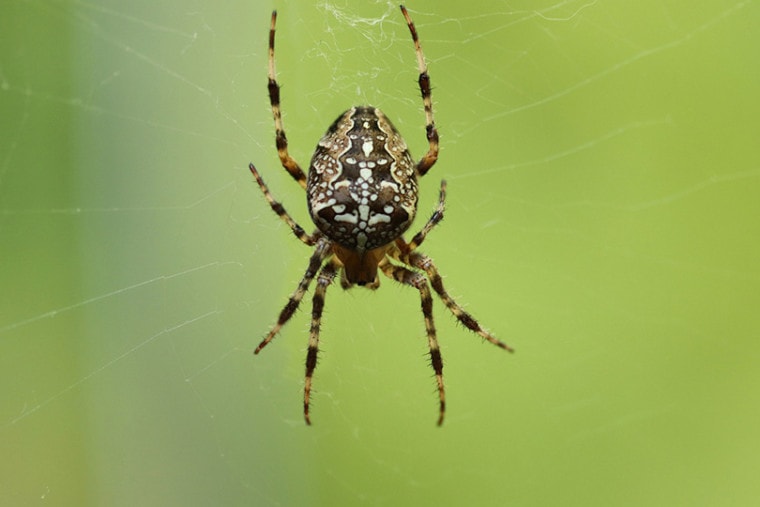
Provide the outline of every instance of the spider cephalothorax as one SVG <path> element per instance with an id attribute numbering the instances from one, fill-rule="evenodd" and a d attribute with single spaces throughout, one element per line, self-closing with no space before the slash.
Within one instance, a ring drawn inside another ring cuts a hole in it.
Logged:
<path id="1" fill-rule="evenodd" d="M 312 281 L 318 279 L 313 299 L 312 320 L 307 354 L 304 394 L 304 417 L 308 424 L 312 376 L 316 365 L 322 312 L 327 288 L 339 274 L 344 290 L 358 284 L 375 290 L 380 285 L 378 270 L 388 277 L 417 289 L 420 294 L 431 361 L 436 377 L 439 396 L 439 426 L 443 421 L 445 410 L 445 395 L 442 372 L 443 366 L 432 315 L 431 286 L 446 306 L 464 326 L 495 345 L 510 351 L 510 347 L 483 329 L 475 319 L 450 297 L 432 260 L 417 250 L 433 227 L 443 218 L 446 186 L 445 180 L 441 182 L 438 205 L 422 229 L 408 242 L 402 237 L 416 216 L 418 191 L 417 179 L 427 173 L 438 158 L 438 136 L 433 117 L 430 80 L 415 27 L 406 9 L 400 6 L 414 43 L 419 71 L 419 82 L 426 118 L 426 134 L 429 144 L 428 152 L 418 162 L 414 162 L 403 139 L 387 117 L 377 108 L 366 106 L 352 107 L 337 118 L 319 142 L 312 158 L 307 177 L 298 164 L 288 153 L 288 144 L 281 118 L 279 88 L 276 78 L 274 52 L 276 12 L 272 13 L 269 41 L 269 65 L 268 88 L 275 125 L 277 150 L 282 165 L 306 191 L 309 212 L 317 230 L 309 234 L 291 218 L 282 205 L 275 200 L 253 164 L 249 167 L 272 209 L 285 221 L 300 240 L 314 249 L 304 276 L 280 314 L 277 322 L 256 349 L 256 354 L 270 342 L 295 312 Z"/>

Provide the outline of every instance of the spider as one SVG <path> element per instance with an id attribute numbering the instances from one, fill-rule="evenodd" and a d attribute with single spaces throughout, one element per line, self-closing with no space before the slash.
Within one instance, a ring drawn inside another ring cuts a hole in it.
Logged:
<path id="1" fill-rule="evenodd" d="M 433 116 L 430 80 L 415 26 L 403 4 L 401 10 L 414 43 L 419 73 L 418 81 L 425 113 L 428 151 L 417 163 L 413 161 L 404 140 L 389 120 L 379 109 L 369 106 L 355 106 L 342 113 L 333 123 L 319 142 L 312 158 L 307 176 L 289 153 L 280 107 L 280 87 L 276 78 L 274 51 L 277 11 L 272 12 L 269 39 L 268 90 L 275 127 L 277 150 L 282 166 L 306 190 L 309 213 L 317 229 L 309 235 L 274 198 L 254 165 L 250 163 L 249 168 L 271 208 L 289 227 L 298 239 L 314 249 L 303 277 L 280 313 L 277 321 L 254 351 L 257 355 L 293 316 L 310 285 L 316 276 L 316 288 L 313 294 L 311 324 L 306 358 L 303 408 L 305 421 L 309 426 L 312 377 L 317 361 L 321 320 L 327 288 L 338 275 L 343 290 L 358 285 L 374 290 L 380 286 L 378 269 L 383 275 L 419 290 L 429 349 L 430 361 L 436 377 L 439 401 L 438 426 L 443 423 L 445 411 L 445 394 L 442 370 L 443 365 L 432 314 L 431 286 L 444 304 L 463 325 L 494 345 L 511 352 L 512 348 L 488 332 L 448 294 L 433 260 L 417 250 L 429 232 L 443 219 L 446 190 L 446 180 L 441 181 L 438 204 L 422 229 L 407 242 L 403 236 L 416 215 L 418 192 L 417 178 L 425 175 L 437 161 L 439 149 L 439 138 Z"/>

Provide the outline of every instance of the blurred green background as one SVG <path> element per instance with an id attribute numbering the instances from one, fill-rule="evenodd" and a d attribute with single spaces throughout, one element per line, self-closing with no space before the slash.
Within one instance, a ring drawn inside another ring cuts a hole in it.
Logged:
<path id="1" fill-rule="evenodd" d="M 436 302 L 449 405 L 447 422 L 436 428 L 436 398 L 417 293 L 386 279 L 379 291 L 331 289 L 328 294 L 311 427 L 303 425 L 300 403 L 310 300 L 260 357 L 251 354 L 302 275 L 310 253 L 271 212 L 246 168 L 254 160 L 275 194 L 303 225 L 309 224 L 302 191 L 279 166 L 266 90 L 266 41 L 271 8 L 279 10 L 277 53 L 287 131 L 294 156 L 305 166 L 318 139 L 336 115 L 354 103 L 382 106 L 419 157 L 426 148 L 413 47 L 397 4 L 380 1 L 187 2 L 31 0 L 0 5 L 0 505 L 567 505 L 600 506 L 754 505 L 760 497 L 760 383 L 759 362 L 760 70 L 757 2 L 747 1 L 531 2 L 409 1 L 429 65 L 442 147 L 440 162 L 422 182 L 421 216 L 433 207 L 440 177 L 449 179 L 448 215 L 422 248 L 436 260 L 452 293 L 487 327 L 518 350 L 510 356 L 469 334 Z"/>

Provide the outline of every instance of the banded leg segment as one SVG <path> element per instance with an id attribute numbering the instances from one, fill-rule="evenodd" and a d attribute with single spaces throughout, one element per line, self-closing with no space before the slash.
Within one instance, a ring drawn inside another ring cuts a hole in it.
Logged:
<path id="1" fill-rule="evenodd" d="M 400 8 L 404 16 L 414 43 L 419 72 L 418 82 L 423 102 L 426 120 L 426 136 L 429 143 L 429 150 L 417 164 L 417 171 L 420 176 L 425 175 L 430 168 L 434 165 L 438 157 L 439 149 L 439 136 L 434 122 L 431 92 L 430 78 L 425 61 L 424 56 L 415 26 L 405 7 L 401 4 Z"/>
<path id="2" fill-rule="evenodd" d="M 402 261 L 424 271 L 427 275 L 433 288 L 445 305 L 451 312 L 465 327 L 479 335 L 491 343 L 501 348 L 510 352 L 515 350 L 482 328 L 475 318 L 463 309 L 448 293 L 444 287 L 441 276 L 431 259 L 423 254 L 417 252 L 413 252 L 406 257 Z"/>
<path id="3" fill-rule="evenodd" d="M 442 373 L 443 363 L 434 325 L 432 308 L 433 303 L 428 282 L 422 274 L 404 267 L 385 262 L 379 265 L 384 274 L 397 281 L 415 288 L 420 292 L 422 313 L 424 318 L 430 354 L 431 365 L 435 373 L 439 397 L 439 417 L 437 423 L 440 427 L 443 423 L 445 411 L 445 392 Z"/>
<path id="4" fill-rule="evenodd" d="M 327 287 L 331 284 L 337 272 L 338 266 L 334 259 L 326 264 L 319 273 L 313 298 L 312 315 L 305 369 L 304 398 L 304 417 L 307 424 L 311 424 L 309 412 L 312 378 L 317 362 L 320 328 Z"/>
<path id="5" fill-rule="evenodd" d="M 305 232 L 303 228 L 289 215 L 282 204 L 275 200 L 262 178 L 253 164 L 251 162 L 249 169 L 255 178 L 259 186 L 271 208 L 290 228 L 297 238 L 306 244 L 312 246 L 316 244 L 319 234 L 311 235 Z"/>
<path id="6" fill-rule="evenodd" d="M 415 250 L 420 246 L 430 231 L 443 219 L 445 208 L 446 187 L 447 185 L 445 180 L 441 180 L 441 183 L 438 203 L 431 216 L 423 227 L 412 239 L 408 244 L 405 244 L 403 238 L 399 237 L 396 241 L 396 244 L 403 253 L 407 254 Z"/>
<path id="7" fill-rule="evenodd" d="M 295 180 L 305 189 L 307 185 L 306 177 L 303 171 L 299 165 L 290 155 L 288 151 L 288 142 L 284 129 L 282 119 L 280 103 L 280 87 L 276 78 L 276 73 L 274 52 L 275 42 L 275 27 L 277 14 L 275 10 L 272 13 L 269 38 L 269 57 L 268 80 L 268 89 L 276 133 L 276 145 L 279 157 L 282 165 Z"/>
<path id="8" fill-rule="evenodd" d="M 310 258 L 308 267 L 297 287 L 282 310 L 275 325 L 271 329 L 267 335 L 255 349 L 253 354 L 257 354 L 270 342 L 271 342 L 280 330 L 290 319 L 298 308 L 303 297 L 311 282 L 318 272 L 325 258 L 329 256 L 331 244 L 325 239 L 321 239 L 318 244 L 314 252 Z"/>

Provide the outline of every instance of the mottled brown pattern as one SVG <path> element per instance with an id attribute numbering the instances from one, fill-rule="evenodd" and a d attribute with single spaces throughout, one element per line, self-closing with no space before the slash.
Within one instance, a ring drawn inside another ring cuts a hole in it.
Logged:
<path id="1" fill-rule="evenodd" d="M 346 248 L 362 253 L 388 244 L 407 230 L 416 214 L 418 189 L 414 163 L 403 139 L 387 117 L 376 107 L 353 107 L 342 114 L 328 130 L 317 146 L 310 165 L 307 188 L 310 214 L 315 224 L 328 238 Z"/>

